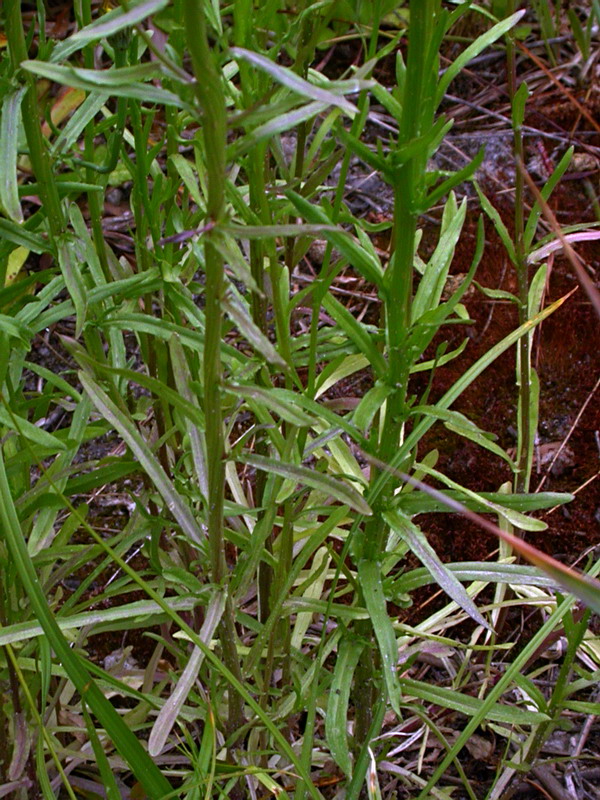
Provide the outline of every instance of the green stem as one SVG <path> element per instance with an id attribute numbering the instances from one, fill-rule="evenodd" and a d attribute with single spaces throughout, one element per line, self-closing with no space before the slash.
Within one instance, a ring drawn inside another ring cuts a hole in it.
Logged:
<path id="1" fill-rule="evenodd" d="M 222 300 L 224 289 L 224 273 L 223 260 L 208 231 L 204 238 L 206 283 L 205 288 L 205 305 L 206 327 L 203 371 L 204 391 L 204 410 L 206 421 L 206 444 L 208 456 L 208 532 L 212 577 L 213 582 L 219 586 L 225 583 L 227 575 L 224 547 L 224 517 L 225 451 L 221 399 L 223 371 L 220 354 L 223 321 Z M 194 86 L 202 113 L 202 125 L 207 174 L 207 219 L 217 224 L 223 217 L 225 204 L 226 158 L 225 154 L 227 131 L 225 99 L 220 79 L 208 42 L 204 4 L 193 0 L 185 0 L 183 7 L 189 49 L 196 81 Z M 229 595 L 219 633 L 224 663 L 241 683 L 241 673 L 236 644 L 236 634 L 232 602 Z M 244 720 L 242 699 L 238 693 L 231 693 L 229 700 L 228 730 L 234 730 L 241 726 Z"/>
<path id="2" fill-rule="evenodd" d="M 424 193 L 427 162 L 426 152 L 423 147 L 421 152 L 398 167 L 394 182 L 394 210 L 391 259 L 386 272 L 387 299 L 385 308 L 386 340 L 388 356 L 388 385 L 393 389 L 387 401 L 380 442 L 379 458 L 384 462 L 390 462 L 400 445 L 407 413 L 406 401 L 411 361 L 411 355 L 406 345 L 407 336 L 411 325 L 414 251 L 418 215 Z M 432 82 L 430 71 L 432 64 L 428 49 L 440 8 L 440 0 L 412 0 L 410 8 L 410 28 L 403 108 L 397 144 L 398 149 L 422 135 L 433 123 L 433 105 L 430 86 Z M 377 559 L 383 550 L 386 525 L 379 514 L 374 514 L 367 524 L 359 558 Z M 395 488 L 389 480 L 378 506 L 386 506 Z M 371 482 L 373 486 L 378 476 L 378 470 L 371 468 Z"/>
<path id="3" fill-rule="evenodd" d="M 394 212 L 392 238 L 392 253 L 386 273 L 386 301 L 384 309 L 388 360 L 387 384 L 392 390 L 388 398 L 381 427 L 378 457 L 385 463 L 391 462 L 402 443 L 404 426 L 408 413 L 406 400 L 412 355 L 407 345 L 412 313 L 414 252 L 417 223 L 425 192 L 427 153 L 424 147 L 419 152 L 397 167 L 394 183 Z M 440 0 L 413 0 L 410 4 L 410 27 L 402 115 L 399 122 L 398 149 L 415 140 L 433 125 L 434 109 L 433 97 L 437 76 L 437 63 L 430 51 L 441 5 Z M 355 745 L 363 748 L 373 721 L 372 705 L 378 692 L 375 679 L 377 664 L 374 655 L 378 649 L 365 648 L 357 667 L 353 695 L 356 710 Z M 357 537 L 354 558 L 378 561 L 384 551 L 387 526 L 381 513 L 389 504 L 396 487 L 388 480 L 380 497 L 372 506 L 375 513 L 365 524 L 364 532 Z M 372 622 L 364 619 L 356 625 L 357 634 L 373 642 Z M 380 471 L 371 466 L 371 487 L 376 486 Z M 362 589 L 359 602 L 363 602 Z"/>
<path id="4" fill-rule="evenodd" d="M 250 201 L 251 208 L 259 214 L 261 223 L 267 225 L 272 223 L 271 215 L 267 200 L 265 179 L 266 161 L 266 146 L 262 144 L 252 150 L 248 155 L 248 177 Z M 267 309 L 267 300 L 265 294 L 265 284 L 264 265 L 266 253 L 265 243 L 259 239 L 250 241 L 250 264 L 252 276 L 259 291 L 252 292 L 252 317 L 254 322 L 264 335 L 268 336 Z M 264 624 L 269 617 L 273 572 L 272 566 L 261 559 L 258 568 L 258 611 L 260 621 Z M 265 472 L 257 470 L 254 492 L 255 507 L 264 508 L 264 501 L 267 476 Z M 256 443 L 256 454 L 268 456 L 268 444 L 265 435 L 258 435 Z M 267 551 L 272 554 L 272 535 L 268 534 L 264 543 Z M 263 385 L 269 384 L 261 378 L 263 373 L 259 373 L 256 378 Z M 257 522 L 264 518 L 265 512 L 261 510 L 257 518 Z"/>
<path id="5" fill-rule="evenodd" d="M 583 614 L 583 618 L 577 623 L 573 624 L 573 612 L 570 610 L 566 613 L 572 617 L 570 626 L 571 634 L 568 638 L 567 650 L 551 695 L 547 712 L 550 719 L 538 726 L 524 759 L 525 763 L 533 765 L 535 760 L 548 737 L 556 727 L 562 710 L 564 700 L 568 694 L 572 670 L 578 651 L 587 629 L 591 612 L 587 609 Z"/>
<path id="6" fill-rule="evenodd" d="M 519 415 L 518 426 L 519 434 L 517 472 L 515 478 L 515 492 L 528 492 L 530 479 L 532 443 L 531 428 L 531 355 L 530 350 L 531 336 L 522 336 L 518 343 L 518 357 Z M 519 305 L 519 325 L 523 325 L 527 320 L 529 315 L 529 276 L 524 241 L 524 180 L 521 170 L 517 169 L 515 184 L 515 207 L 514 216 L 516 265 Z M 511 102 L 515 96 L 517 88 L 516 63 L 513 37 L 511 33 L 507 37 L 507 53 L 508 91 Z M 524 150 L 521 126 L 519 120 L 513 120 L 514 141 L 513 145 L 515 158 L 518 163 L 524 164 Z M 508 16 L 515 12 L 515 0 L 509 0 L 507 11 Z"/>

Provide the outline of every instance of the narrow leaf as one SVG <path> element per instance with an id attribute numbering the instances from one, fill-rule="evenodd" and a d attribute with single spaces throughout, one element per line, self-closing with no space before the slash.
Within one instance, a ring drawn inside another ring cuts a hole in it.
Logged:
<path id="1" fill-rule="evenodd" d="M 232 394 L 251 399 L 262 404 L 271 411 L 273 411 L 288 422 L 299 427 L 304 427 L 312 424 L 313 418 L 294 405 L 290 400 L 289 395 L 295 393 L 285 393 L 284 395 L 285 390 L 263 388 L 256 386 L 234 384 L 236 385 L 226 385 L 224 387 L 226 391 Z"/>
<path id="2" fill-rule="evenodd" d="M 83 280 L 81 269 L 82 264 L 79 260 L 75 251 L 75 242 L 70 236 L 64 235 L 57 239 L 58 256 L 59 264 L 67 289 L 75 307 L 76 313 L 76 320 L 75 337 L 79 337 L 86 319 L 87 303 L 87 288 Z"/>
<path id="3" fill-rule="evenodd" d="M 401 692 L 397 674 L 398 648 L 395 633 L 387 609 L 385 597 L 383 591 L 381 569 L 379 563 L 371 560 L 363 559 L 358 562 L 358 575 L 368 612 L 372 622 L 381 657 L 383 673 L 390 703 L 395 712 L 400 716 L 400 708 Z"/>
<path id="4" fill-rule="evenodd" d="M 51 452 L 57 452 L 65 450 L 65 446 L 61 440 L 39 427 L 33 424 L 26 419 L 17 415 L 13 412 L 10 413 L 4 406 L 0 406 L 0 422 L 8 428 L 15 431 L 35 444 Z"/>
<path id="5" fill-rule="evenodd" d="M 281 462 L 271 458 L 257 455 L 248 455 L 244 454 L 238 459 L 241 463 L 245 463 L 267 472 L 273 472 L 295 482 L 309 486 L 331 496 L 362 514 L 368 516 L 372 515 L 372 510 L 358 491 L 339 480 L 306 467 Z"/>
<path id="6" fill-rule="evenodd" d="M 11 220 L 0 219 L 0 237 L 17 245 L 25 247 L 31 251 L 39 254 L 52 251 L 52 249 L 47 241 L 41 236 L 16 223 Z"/>
<path id="7" fill-rule="evenodd" d="M 204 653 L 197 645 L 193 650 L 184 669 L 179 678 L 175 687 L 159 713 L 150 734 L 148 745 L 148 752 L 153 757 L 158 756 L 163 749 L 185 701 L 196 679 L 204 658 Z M 226 594 L 220 590 L 215 590 L 208 606 L 203 624 L 198 635 L 205 644 L 209 646 L 225 609 Z"/>
<path id="8" fill-rule="evenodd" d="M 92 378 L 80 370 L 79 377 L 85 390 L 98 410 L 109 423 L 116 429 L 132 451 L 162 496 L 169 510 L 180 525 L 183 531 L 195 542 L 205 548 L 204 534 L 186 503 L 176 490 L 148 445 L 131 422 Z"/>
<path id="9" fill-rule="evenodd" d="M 100 38 L 112 36 L 116 33 L 141 22 L 147 17 L 165 8 L 168 4 L 168 0 L 136 0 L 127 3 L 126 9 L 119 7 L 113 9 L 71 36 L 64 44 L 76 44 L 79 48 Z M 61 60 L 65 58 L 64 54 L 59 53 Z"/>
<path id="10" fill-rule="evenodd" d="M 423 533 L 410 519 L 394 511 L 384 512 L 383 517 L 393 530 L 398 533 L 431 574 L 435 581 L 451 599 L 459 605 L 469 616 L 486 629 L 491 630 L 489 623 L 484 619 L 463 586 L 454 574 L 443 564 Z"/>
<path id="11" fill-rule="evenodd" d="M 490 29 L 480 36 L 453 61 L 443 75 L 438 84 L 436 95 L 436 104 L 439 105 L 443 99 L 449 85 L 459 73 L 469 62 L 490 45 L 510 30 L 522 17 L 526 13 L 523 9 L 502 20 Z"/>
<path id="12" fill-rule="evenodd" d="M 479 494 L 470 490 L 465 487 L 460 485 L 438 471 L 429 467 L 424 464 L 418 464 L 424 473 L 436 478 L 449 487 L 463 492 L 474 500 L 481 502 L 486 509 L 488 513 L 493 513 L 502 517 L 514 526 L 523 530 L 532 531 L 542 531 L 547 529 L 547 524 L 541 520 L 526 516 L 520 512 L 510 508 L 506 508 L 501 504 L 486 500 Z"/>
<path id="13" fill-rule="evenodd" d="M 485 702 L 476 697 L 440 686 L 408 678 L 400 678 L 400 685 L 407 695 L 420 698 L 425 701 L 466 715 L 470 717 L 480 712 Z M 536 725 L 548 720 L 548 715 L 524 708 L 497 703 L 486 709 L 486 719 L 512 725 Z"/>
<path id="14" fill-rule="evenodd" d="M 365 325 L 356 320 L 349 310 L 330 293 L 323 298 L 323 307 L 334 319 L 346 335 L 367 358 L 376 375 L 380 379 L 384 379 L 387 373 L 387 367 L 386 362 Z"/>
<path id="15" fill-rule="evenodd" d="M 19 126 L 21 103 L 27 88 L 23 87 L 15 91 L 6 94 L 3 100 L 0 121 L 0 204 L 8 216 L 15 222 L 20 224 L 24 221 L 18 193 L 17 166 Z"/>
<path id="16" fill-rule="evenodd" d="M 276 350 L 274 346 L 260 329 L 253 321 L 243 301 L 230 290 L 222 300 L 223 308 L 258 354 L 263 356 L 268 362 L 286 370 L 288 366 L 285 361 Z"/>
<path id="17" fill-rule="evenodd" d="M 287 88 L 305 97 L 338 107 L 352 118 L 358 113 L 358 109 L 350 102 L 328 90 L 318 87 L 304 80 L 290 69 L 279 65 L 262 55 L 239 47 L 235 47 L 230 50 L 234 57 L 244 60 L 261 69 Z"/>
<path id="18" fill-rule="evenodd" d="M 497 233 L 500 237 L 510 259 L 513 265 L 516 265 L 517 261 L 515 246 L 511 236 L 508 231 L 499 213 L 483 193 L 475 180 L 474 185 L 479 197 L 482 207 L 493 223 Z"/>
<path id="19" fill-rule="evenodd" d="M 325 734 L 330 751 L 337 764 L 349 778 L 352 773 L 352 763 L 348 746 L 347 723 L 349 699 L 353 676 L 361 654 L 365 646 L 364 642 L 350 636 L 344 636 L 339 644 L 332 682 L 328 695 L 327 712 L 325 719 Z"/>
<path id="20" fill-rule="evenodd" d="M 323 237 L 339 250 L 339 251 L 357 271 L 361 273 L 368 281 L 376 285 L 379 289 L 383 289 L 383 269 L 379 260 L 370 257 L 350 235 L 341 229 L 331 231 L 331 221 L 322 208 L 311 203 L 305 198 L 289 189 L 285 194 L 297 210 L 308 222 L 323 225 Z"/>
<path id="21" fill-rule="evenodd" d="M 85 702 L 93 712 L 122 757 L 126 761 L 141 784 L 150 800 L 160 800 L 171 793 L 172 787 L 154 762 L 149 757 L 136 736 L 120 717 L 116 710 L 101 691 L 86 667 L 84 659 L 72 649 L 62 633 L 48 604 L 26 546 L 16 513 L 1 452 L 0 453 L 0 523 L 11 560 L 26 592 L 32 611 L 42 627 L 50 645 L 64 666 L 69 677 Z"/>
<path id="22" fill-rule="evenodd" d="M 22 61 L 21 66 L 33 73 L 54 82 L 92 92 L 109 92 L 114 96 L 136 99 L 149 104 L 160 104 L 182 108 L 187 107 L 178 95 L 148 83 L 142 83 L 131 79 L 132 74 L 150 78 L 158 77 L 162 74 L 154 62 L 141 69 L 145 65 L 140 65 L 134 68 L 115 68 L 103 71 L 71 67 L 30 60 Z M 137 69 L 136 73 L 123 73 L 123 70 L 132 70 Z"/>

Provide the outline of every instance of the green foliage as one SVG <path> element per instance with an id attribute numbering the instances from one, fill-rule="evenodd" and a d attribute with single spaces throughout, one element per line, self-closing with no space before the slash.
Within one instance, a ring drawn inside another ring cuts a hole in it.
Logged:
<path id="1" fill-rule="evenodd" d="M 507 701 L 532 653 L 560 622 L 568 633 L 571 661 L 588 628 L 571 615 L 572 599 L 553 599 L 557 583 L 598 609 L 598 583 L 527 551 L 545 572 L 505 561 L 446 565 L 429 542 L 419 516 L 428 513 L 492 513 L 504 528 L 544 529 L 530 513 L 572 500 L 566 494 L 478 493 L 435 470 L 438 452 L 418 453 L 428 429 L 441 425 L 518 470 L 517 463 L 482 426 L 451 407 L 495 359 L 522 341 L 563 302 L 541 308 L 544 268 L 516 301 L 522 314 L 517 328 L 476 360 L 435 403 L 428 396 L 437 369 L 462 354 L 467 342 L 446 353 L 444 326 L 465 324 L 464 300 L 484 252 L 484 227 L 480 218 L 471 267 L 449 298 L 444 290 L 468 211 L 453 191 L 473 177 L 484 152 L 455 174 L 441 176 L 429 164 L 452 124 L 437 112 L 450 83 L 470 60 L 506 35 L 523 16 L 517 11 L 492 25 L 440 74 L 440 51 L 449 32 L 471 3 L 447 10 L 440 1 L 262 3 L 257 26 L 255 3 L 137 0 L 100 14 L 89 0 L 75 4 L 76 30 L 59 42 L 46 33 L 43 4 L 25 30 L 17 0 L 5 0 L 7 47 L 0 63 L 0 277 L 9 274 L 23 247 L 44 269 L 0 288 L 0 646 L 0 690 L 9 700 L 0 739 L 12 713 L 36 739 L 12 735 L 0 758 L 0 785 L 37 776 L 35 790 L 47 798 L 80 790 L 66 768 L 85 739 L 87 792 L 116 797 L 126 790 L 151 797 L 224 797 L 245 785 L 297 799 L 322 797 L 311 773 L 331 755 L 343 774 L 347 798 L 379 793 L 374 746 L 387 711 L 426 720 L 430 704 L 467 716 L 469 732 L 485 720 L 534 732 L 539 742 L 573 700 L 567 670 L 547 707 L 532 710 Z M 466 662 L 471 651 L 446 629 L 469 618 L 491 659 L 494 607 L 484 607 L 477 597 L 487 583 L 538 591 L 555 611 L 496 683 L 474 698 L 463 670 L 448 686 L 433 686 L 405 675 L 399 656 L 411 662 L 424 642 L 442 643 Z M 379 225 L 356 217 L 346 197 L 346 182 L 355 156 L 392 188 L 392 217 Z M 389 613 L 389 603 L 409 604 L 419 587 L 433 583 L 448 597 L 448 607 L 409 631 Z M 137 670 L 127 665 L 126 649 L 99 666 L 92 639 L 116 632 L 138 637 L 141 630 L 153 651 Z M 363 61 L 336 81 L 314 67 L 334 37 L 360 38 Z M 532 254 L 541 209 L 534 205 L 517 244 L 479 188 L 480 200 L 516 267 Z M 365 322 L 336 291 L 342 273 L 358 276 L 380 312 Z M 129 232 L 117 240 L 102 223 L 108 187 L 120 190 Z M 426 262 L 418 255 L 422 214 L 443 203 L 439 235 Z M 36 364 L 35 342 L 51 326 L 60 326 L 60 364 Z M 394 123 L 390 143 L 373 142 L 368 128 L 369 102 L 380 103 Z M 112 485 L 129 511 L 103 529 L 96 500 Z M 408 34 L 407 56 L 396 51 L 396 84 L 390 91 L 373 77 L 376 66 Z M 66 87 L 73 106 L 59 119 L 43 91 L 48 82 Z M 457 757 L 467 732 L 445 754 L 422 793 L 425 797 L 452 760 L 473 795 Z M 302 266 L 315 239 L 324 241 L 324 258 L 306 285 Z M 366 369 L 370 386 L 345 409 L 346 381 Z M 521 127 L 527 98 L 526 86 L 513 99 L 515 130 Z M 541 192 L 547 199 L 568 166 L 569 152 Z M 377 249 L 370 235 L 391 228 L 390 254 Z M 428 371 L 430 387 L 415 397 L 410 376 Z M 418 481 L 437 479 L 448 491 L 434 495 Z M 33 214 L 22 198 L 37 193 L 42 206 Z M 305 714 L 304 728 L 292 742 L 294 718 Z M 407 570 L 408 553 L 424 566 Z M 381 49 L 380 26 L 392 42 Z"/>

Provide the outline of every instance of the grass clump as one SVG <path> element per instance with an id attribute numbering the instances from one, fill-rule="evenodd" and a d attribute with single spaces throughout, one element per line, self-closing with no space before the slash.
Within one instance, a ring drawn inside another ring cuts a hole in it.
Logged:
<path id="1" fill-rule="evenodd" d="M 451 350 L 444 332 L 470 322 L 464 302 L 484 252 L 483 215 L 477 221 L 470 267 L 453 291 L 446 292 L 450 268 L 467 220 L 468 199 L 455 194 L 480 166 L 484 151 L 456 172 L 443 172 L 431 162 L 453 123 L 439 112 L 448 87 L 469 61 L 510 35 L 523 13 L 421 0 L 394 14 L 396 3 L 374 2 L 367 17 L 361 3 L 262 4 L 258 26 L 253 3 L 237 0 L 227 7 L 190 0 L 130 2 L 100 14 L 87 0 L 74 4 L 74 29 L 59 42 L 47 34 L 43 4 L 23 22 L 19 3 L 6 0 L 2 73 L 0 264 L 6 278 L 0 297 L 2 591 L 0 611 L 6 742 L 1 756 L 2 792 L 16 797 L 108 794 L 112 797 L 328 796 L 323 773 L 349 798 L 381 795 L 380 776 L 393 771 L 394 741 L 416 727 L 438 739 L 444 753 L 433 768 L 397 771 L 409 797 L 446 796 L 453 780 L 469 798 L 478 796 L 461 761 L 461 749 L 482 724 L 507 742 L 492 786 L 505 786 L 519 767 L 533 761 L 575 691 L 594 685 L 590 671 L 571 672 L 589 623 L 556 588 L 560 584 L 598 610 L 598 587 L 592 576 L 578 576 L 519 540 L 519 532 L 545 530 L 546 523 L 528 514 L 567 502 L 569 494 L 529 493 L 539 393 L 528 350 L 533 330 L 565 301 L 541 304 L 545 267 L 529 282 L 528 263 L 543 205 L 568 165 L 567 155 L 542 190 L 542 200 L 526 215 L 523 183 L 518 184 L 516 242 L 483 191 L 479 195 L 518 273 L 518 310 L 518 326 L 471 364 L 439 398 L 432 391 L 437 371 L 463 354 L 468 337 Z M 497 358 L 519 346 L 517 453 L 515 457 L 453 405 Z M 479 494 L 446 474 L 425 434 L 440 424 L 508 464 L 515 481 Z M 418 520 L 431 511 L 466 516 L 503 539 L 495 562 L 443 563 Z M 505 586 L 548 611 L 545 621 L 495 681 L 492 668 L 506 646 L 493 631 L 512 602 Z M 376 174 L 391 198 L 388 218 L 374 222 L 357 215 L 346 195 L 352 165 L 358 161 Z M 528 672 L 534 656 L 562 624 L 569 645 L 556 688 L 545 698 Z M 441 72 L 440 53 L 457 20 L 470 13 L 482 14 L 488 27 Z M 391 613 L 431 583 L 446 593 L 449 603 L 411 628 Z M 109 660 L 94 658 L 94 642 L 117 631 L 128 646 L 146 634 L 145 662 L 133 665 L 122 646 Z M 353 41 L 357 57 L 341 76 L 327 77 L 324 45 Z M 39 363 L 38 342 L 47 329 L 56 329 L 64 370 Z M 97 518 L 109 485 L 120 494 L 128 513 L 104 528 Z M 355 314 L 339 290 L 346 278 L 368 295 L 376 313 Z M 446 672 L 436 686 L 411 670 L 426 650 Z M 439 210 L 439 233 L 427 256 L 419 248 L 423 217 Z M 452 741 L 430 711 L 433 705 L 467 720 Z M 512 87 L 516 154 L 526 98 L 523 85 Z M 469 691 L 469 664 L 477 658 L 483 674 L 480 693 Z M 106 222 L 110 205 L 118 205 L 124 226 L 117 236 Z M 376 79 L 382 63 L 394 65 L 392 86 Z M 512 560 L 510 546 L 548 573 Z M 346 397 L 348 381 L 363 376 L 359 395 Z M 318 266 L 306 272 L 316 242 L 321 248 Z M 505 702 L 518 688 L 529 703 Z M 375 126 L 385 115 L 385 147 Z M 27 255 L 38 271 L 21 274 Z M 376 246 L 376 235 L 388 236 L 388 249 Z"/>

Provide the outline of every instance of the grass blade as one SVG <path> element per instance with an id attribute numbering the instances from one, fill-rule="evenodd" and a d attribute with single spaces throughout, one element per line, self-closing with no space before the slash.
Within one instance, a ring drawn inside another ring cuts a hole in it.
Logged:
<path id="1" fill-rule="evenodd" d="M 309 486 L 320 491 L 326 496 L 330 496 L 349 506 L 365 516 L 370 516 L 373 512 L 360 493 L 348 485 L 328 475 L 320 473 L 306 467 L 286 463 L 264 456 L 243 454 L 238 460 L 262 470 L 280 475 L 291 481 Z"/>
<path id="2" fill-rule="evenodd" d="M 287 88 L 307 98 L 338 107 L 352 118 L 358 113 L 358 109 L 343 97 L 338 96 L 331 91 L 318 87 L 306 81 L 291 70 L 279 65 L 262 55 L 239 47 L 233 47 L 230 51 L 235 58 L 242 59 L 268 73 L 273 78 Z"/>
<path id="3" fill-rule="evenodd" d="M 19 224 L 23 223 L 23 215 L 18 193 L 17 170 L 19 123 L 21 108 L 21 103 L 27 89 L 25 86 L 16 91 L 6 94 L 3 100 L 0 121 L 0 163 L 3 167 L 0 171 L 0 203 L 7 215 L 15 222 Z"/>
<path id="4" fill-rule="evenodd" d="M 396 637 L 391 621 L 388 615 L 382 581 L 381 569 L 378 562 L 362 559 L 358 565 L 358 575 L 365 602 L 373 627 L 382 659 L 382 669 L 390 703 L 395 712 L 400 716 L 401 689 L 398 680 L 397 672 L 398 652 Z"/>
<path id="5" fill-rule="evenodd" d="M 153 482 L 163 498 L 168 508 L 183 530 L 192 540 L 203 549 L 205 548 L 205 536 L 186 503 L 175 489 L 172 483 L 157 460 L 149 447 L 130 421 L 93 379 L 80 370 L 79 377 L 85 390 L 98 410 L 103 416 L 120 434 Z"/>
<path id="6" fill-rule="evenodd" d="M 435 581 L 444 591 L 453 600 L 473 619 L 480 625 L 489 630 L 491 626 L 482 616 L 472 600 L 456 576 L 443 564 L 423 533 L 418 527 L 407 518 L 395 512 L 384 512 L 383 517 L 393 530 L 397 532 L 408 545 L 411 550 L 430 572 Z"/>
<path id="7" fill-rule="evenodd" d="M 149 737 L 148 746 L 148 751 L 151 756 L 158 756 L 164 747 L 173 727 L 177 720 L 178 715 L 196 679 L 204 658 L 204 652 L 196 646 L 189 657 L 188 662 L 170 696 L 158 715 Z M 208 605 L 204 622 L 198 636 L 208 647 L 219 624 L 225 608 L 226 594 L 220 590 L 216 590 Z"/>
<path id="8" fill-rule="evenodd" d="M 121 756 L 129 765 L 151 800 L 163 800 L 164 796 L 170 793 L 172 788 L 164 776 L 142 747 L 141 743 L 120 717 L 112 705 L 102 693 L 86 668 L 80 656 L 72 650 L 60 629 L 47 603 L 23 538 L 6 474 L 4 460 L 0 452 L 0 518 L 5 542 L 16 572 L 23 584 L 33 611 L 53 649 L 65 668 L 71 680 L 110 737 Z"/>
<path id="9" fill-rule="evenodd" d="M 348 705 L 353 676 L 361 654 L 366 644 L 355 637 L 343 636 L 338 648 L 338 653 L 328 700 L 325 722 L 325 734 L 330 751 L 337 764 L 348 777 L 352 772 L 352 764 L 348 747 L 347 724 Z"/>

